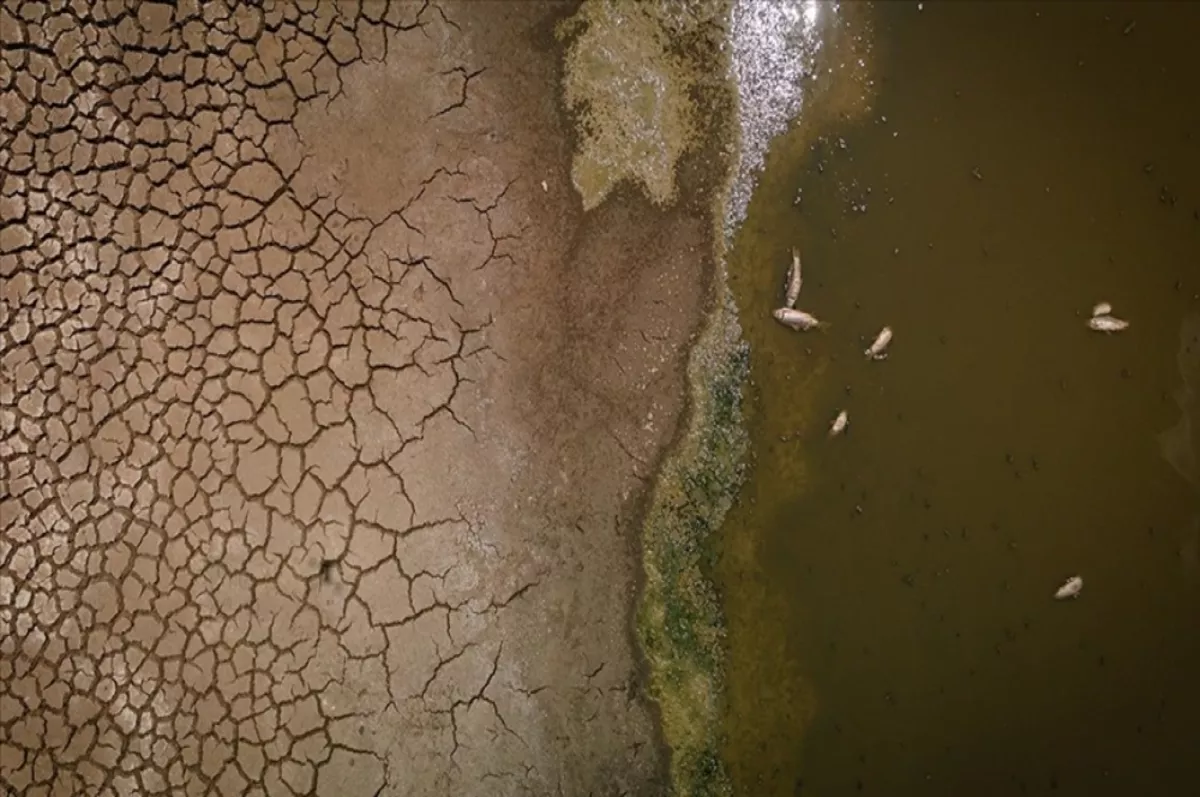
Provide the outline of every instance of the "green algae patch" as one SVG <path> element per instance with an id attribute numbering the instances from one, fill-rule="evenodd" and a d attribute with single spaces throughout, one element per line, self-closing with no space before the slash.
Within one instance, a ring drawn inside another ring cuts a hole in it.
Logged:
<path id="1" fill-rule="evenodd" d="M 564 102 L 573 119 L 576 139 L 571 175 L 586 211 L 599 206 L 621 183 L 634 183 L 657 205 L 702 201 L 711 224 L 711 250 L 703 255 L 713 266 L 709 309 L 687 363 L 688 409 L 681 433 L 658 472 L 643 521 L 642 552 L 645 575 L 637 605 L 636 632 L 649 669 L 650 692 L 659 707 L 664 741 L 670 750 L 671 793 L 680 797 L 726 797 L 732 793 L 726 767 L 720 756 L 725 684 L 725 634 L 721 604 L 712 580 L 713 534 L 720 528 L 741 485 L 748 442 L 742 415 L 742 392 L 749 368 L 749 349 L 744 342 L 724 263 L 726 240 L 724 221 L 737 139 L 734 88 L 729 82 L 726 40 L 730 0 L 584 0 L 574 15 L 560 24 L 555 33 L 566 48 L 563 75 Z"/>
<path id="2" fill-rule="evenodd" d="M 658 0 L 633 3 L 614 0 L 585 0 L 577 12 L 559 25 L 556 34 L 567 45 L 563 82 L 565 104 L 576 119 L 578 138 L 572 164 L 572 179 L 587 211 L 597 206 L 624 180 L 636 181 L 655 204 L 666 205 L 674 201 L 677 192 L 675 174 L 677 161 L 696 143 L 698 127 L 694 90 L 703 64 L 688 44 L 691 39 L 712 37 L 711 21 L 724 10 L 723 3 L 706 0 Z"/>
<path id="3" fill-rule="evenodd" d="M 690 411 L 684 435 L 659 474 L 643 528 L 643 552 L 646 577 L 638 613 L 638 636 L 651 668 L 651 690 L 660 707 L 664 734 L 672 750 L 671 773 L 673 792 L 681 797 L 705 797 L 732 793 L 720 755 L 719 733 L 724 672 L 723 657 L 724 632 L 719 599 L 706 572 L 706 560 L 710 555 L 709 536 L 719 529 L 742 482 L 747 439 L 742 417 L 742 388 L 748 371 L 749 353 L 741 335 L 731 297 L 722 278 L 718 285 L 719 300 L 689 359 Z"/>

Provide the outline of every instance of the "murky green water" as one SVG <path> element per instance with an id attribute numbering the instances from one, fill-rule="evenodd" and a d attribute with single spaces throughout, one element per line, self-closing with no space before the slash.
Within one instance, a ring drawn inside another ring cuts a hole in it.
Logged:
<path id="1" fill-rule="evenodd" d="M 1193 464 L 1200 433 L 1200 332 L 1200 4 L 972 3 L 883 3 L 872 8 L 876 96 L 867 119 L 823 126 L 820 143 L 800 130 L 777 143 L 732 257 L 731 272 L 752 354 L 751 425 L 755 455 L 752 478 L 724 530 L 719 572 L 731 628 L 727 757 L 739 795 L 1017 795 L 1200 794 L 1200 491 Z M 791 245 L 804 255 L 805 287 L 798 305 L 833 324 L 826 333 L 793 334 L 771 320 Z M 1092 305 L 1103 299 L 1133 325 L 1126 333 L 1105 337 L 1084 326 Z M 861 351 L 884 323 L 897 332 L 888 361 L 868 362 Z M 1078 601 L 1055 602 L 1053 591 L 1076 572 L 1086 581 Z M 828 441 L 825 427 L 842 407 L 851 412 L 850 434 Z"/>

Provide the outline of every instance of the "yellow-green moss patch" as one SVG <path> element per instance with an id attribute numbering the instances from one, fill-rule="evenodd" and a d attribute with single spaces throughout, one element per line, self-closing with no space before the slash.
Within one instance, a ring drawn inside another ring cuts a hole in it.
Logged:
<path id="1" fill-rule="evenodd" d="M 678 159 L 694 145 L 698 125 L 693 95 L 698 68 L 705 67 L 690 56 L 686 43 L 694 36 L 712 36 L 705 27 L 724 5 L 714 0 L 623 2 L 616 0 L 585 0 L 576 13 L 560 25 L 557 34 L 567 45 L 563 82 L 565 103 L 577 120 L 578 145 L 572 163 L 572 178 L 587 210 L 596 207 L 624 179 L 638 182 L 653 202 L 668 205 L 676 196 L 675 170 Z"/>

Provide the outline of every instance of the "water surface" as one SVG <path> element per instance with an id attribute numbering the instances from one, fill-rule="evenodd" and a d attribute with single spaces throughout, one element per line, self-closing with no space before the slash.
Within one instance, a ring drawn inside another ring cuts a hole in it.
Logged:
<path id="1" fill-rule="evenodd" d="M 775 143 L 730 261 L 752 357 L 753 474 L 724 530 L 719 573 L 731 625 L 727 753 L 738 794 L 1200 794 L 1200 569 L 1200 495 L 1195 466 L 1200 359 L 1200 71 L 1194 52 L 1200 6 L 1192 4 L 978 3 L 884 3 L 871 8 L 873 94 L 870 113 L 854 121 L 809 120 Z M 802 248 L 807 282 L 799 305 L 831 323 L 826 333 L 794 334 L 770 320 L 791 246 Z M 1104 337 L 1085 328 L 1090 307 L 1102 299 L 1133 324 L 1126 333 Z M 861 350 L 884 323 L 897 331 L 889 360 L 869 363 Z M 824 437 L 827 423 L 843 407 L 851 413 L 851 433 L 832 442 Z M 1078 601 L 1053 601 L 1059 583 L 1078 572 L 1086 582 Z"/>

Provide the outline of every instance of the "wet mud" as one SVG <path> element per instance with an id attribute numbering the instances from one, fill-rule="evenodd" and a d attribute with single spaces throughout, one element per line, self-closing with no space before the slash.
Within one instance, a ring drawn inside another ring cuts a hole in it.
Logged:
<path id="1" fill-rule="evenodd" d="M 754 460 L 748 482 L 722 533 L 719 573 L 729 624 L 730 668 L 725 752 L 736 793 L 763 795 L 918 794 L 1091 795 L 1194 791 L 1199 708 L 1200 494 L 1195 464 L 1200 333 L 1200 123 L 1193 41 L 1200 9 L 1186 4 L 886 3 L 871 7 L 871 112 L 857 119 L 802 122 L 775 143 L 729 262 L 751 356 L 748 413 Z M 831 323 L 826 332 L 794 333 L 773 321 L 792 245 L 805 259 L 800 307 Z M 1131 328 L 1110 336 L 1087 329 L 1091 307 L 1108 300 Z M 896 331 L 887 361 L 869 361 L 862 351 L 885 323 Z M 1055 589 L 1077 573 L 1085 582 L 1077 600 L 1054 601 Z M 844 408 L 851 422 L 845 435 L 827 440 L 828 423 Z"/>

